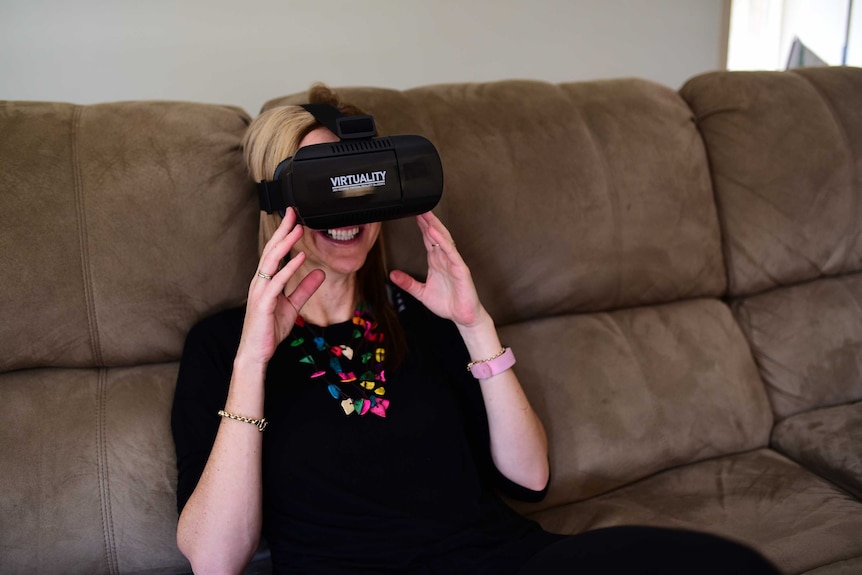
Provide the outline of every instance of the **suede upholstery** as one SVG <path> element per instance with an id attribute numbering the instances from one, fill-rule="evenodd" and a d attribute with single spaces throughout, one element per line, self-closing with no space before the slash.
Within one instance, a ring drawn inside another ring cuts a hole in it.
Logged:
<path id="1" fill-rule="evenodd" d="M 637 78 L 560 84 L 523 81 L 427 86 L 405 91 L 344 87 L 341 96 L 374 114 L 384 133 L 421 133 L 436 143 L 443 162 L 446 188 L 437 212 L 450 229 L 507 344 L 516 350 L 518 375 L 550 434 L 552 482 L 545 501 L 512 506 L 562 534 L 626 523 L 695 528 L 751 543 L 788 573 L 841 575 L 862 569 L 862 306 L 862 111 L 862 70 L 847 67 L 776 73 L 710 73 L 691 79 L 679 92 Z M 182 102 L 129 102 L 83 106 L 56 103 L 0 102 L 0 279 L 0 404 L 5 408 L 0 434 L 0 573 L 177 573 L 189 568 L 175 546 L 175 460 L 170 433 L 170 406 L 183 339 L 192 323 L 219 309 L 242 302 L 257 261 L 257 199 L 242 165 L 239 142 L 249 118 L 237 108 Z M 426 267 L 415 223 L 402 219 L 384 224 L 390 265 L 422 276 Z M 272 99 L 265 107 L 305 101 L 299 94 Z"/>
<path id="2" fill-rule="evenodd" d="M 862 450 L 858 447 L 862 441 L 862 402 L 837 406 L 807 412 L 780 422 L 775 428 L 771 439 L 777 448 L 821 475 L 830 479 L 858 497 L 862 497 Z"/>
<path id="3" fill-rule="evenodd" d="M 241 303 L 256 264 L 258 209 L 238 145 L 250 118 L 237 108 L 187 103 L 135 102 L 82 106 L 50 103 L 8 102 L 0 104 L 0 154 L 5 168 L 0 172 L 0 310 L 0 402 L 8 412 L 0 429 L 0 492 L 0 573 L 129 573 L 157 567 L 185 568 L 185 561 L 176 548 L 175 461 L 169 421 L 177 366 L 186 332 L 195 321 L 217 309 Z"/>
<path id="4" fill-rule="evenodd" d="M 0 370 L 53 366 L 61 367 L 122 366 L 176 360 L 191 322 L 203 312 L 238 300 L 247 287 L 248 270 L 254 270 L 255 243 L 243 239 L 256 233 L 256 206 L 250 194 L 228 193 L 233 190 L 251 190 L 239 153 L 239 138 L 249 120 L 237 109 L 192 104 L 134 103 L 76 106 L 59 104 L 6 103 L 1 110 L 4 134 L 0 146 L 6 167 L 0 176 L 3 199 L 0 275 L 6 279 L 0 302 L 20 320 L 0 322 L 0 339 L 3 343 Z"/>
<path id="5" fill-rule="evenodd" d="M 707 76 L 686 84 L 681 91 L 695 113 L 708 150 L 718 209 L 726 232 L 723 237 L 728 269 L 730 296 L 757 293 L 777 286 L 793 284 L 827 275 L 858 272 L 862 267 L 862 206 L 858 190 L 862 176 L 862 112 L 847 94 L 860 91 L 862 80 L 856 68 L 834 69 L 808 69 L 790 74 L 749 73 Z"/>

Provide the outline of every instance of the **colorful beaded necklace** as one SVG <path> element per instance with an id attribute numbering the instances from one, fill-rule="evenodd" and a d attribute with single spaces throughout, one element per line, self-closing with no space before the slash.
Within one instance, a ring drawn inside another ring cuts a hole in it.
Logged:
<path id="1" fill-rule="evenodd" d="M 354 311 L 352 321 L 354 327 L 349 344 L 331 345 L 325 339 L 325 328 L 317 335 L 311 324 L 307 324 L 301 317 L 297 317 L 290 344 L 294 348 L 299 348 L 302 354 L 298 363 L 310 366 L 311 372 L 308 377 L 326 382 L 328 391 L 340 404 L 346 416 L 355 413 L 361 415 L 372 414 L 385 418 L 390 401 L 384 398 L 386 377 L 383 363 L 386 351 L 382 345 L 385 334 L 377 331 L 378 325 L 371 317 L 369 305 L 361 301 Z M 313 347 L 311 354 L 305 345 L 310 342 Z M 372 347 L 374 351 L 363 351 Z"/>

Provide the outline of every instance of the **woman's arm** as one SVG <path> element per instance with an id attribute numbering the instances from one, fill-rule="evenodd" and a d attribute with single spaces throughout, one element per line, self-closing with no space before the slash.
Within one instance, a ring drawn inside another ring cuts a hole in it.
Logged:
<path id="1" fill-rule="evenodd" d="M 189 560 L 195 573 L 241 573 L 259 545 L 262 519 L 262 478 L 261 458 L 263 434 L 257 426 L 223 416 L 213 447 L 198 483 L 180 515 L 177 532 L 177 542 L 181 551 Z M 283 222 L 263 251 L 258 270 L 265 275 L 257 274 L 251 282 L 240 344 L 234 359 L 232 376 L 224 411 L 241 417 L 263 419 L 264 383 L 267 365 L 279 343 L 289 334 L 299 310 L 323 281 L 323 273 L 317 269 L 304 278 L 289 297 L 283 293 L 289 279 L 305 260 L 301 252 L 279 271 L 278 266 L 302 234 L 302 226 L 295 226 L 296 218 L 290 209 Z"/>
<path id="2" fill-rule="evenodd" d="M 253 425 L 222 418 L 215 442 L 200 480 L 180 515 L 177 532 L 177 542 L 180 550 L 189 560 L 195 573 L 241 573 L 259 545 L 262 518 L 261 465 L 262 433 Z M 257 375 L 254 366 L 244 365 L 239 355 L 234 363 L 234 370 L 224 411 L 253 418 L 262 418 L 263 404 L 263 374 Z"/>
<path id="3" fill-rule="evenodd" d="M 495 466 L 509 480 L 534 491 L 542 491 L 549 481 L 548 444 L 544 428 L 526 396 L 514 371 L 508 369 L 486 379 L 479 380 L 488 420 L 491 453 Z M 503 350 L 491 316 L 485 312 L 476 324 L 469 326 L 457 326 L 473 361 L 491 358 Z"/>
<path id="4" fill-rule="evenodd" d="M 469 270 L 457 250 L 449 232 L 431 212 L 416 217 L 428 254 L 428 276 L 425 283 L 419 282 L 402 271 L 393 271 L 389 277 L 397 286 L 409 293 L 437 315 L 455 323 L 473 361 L 488 359 L 503 349 L 493 321 L 480 302 Z M 488 419 L 492 459 L 498 470 L 511 481 L 535 491 L 541 491 L 547 485 L 549 473 L 547 440 L 543 425 L 533 410 L 513 370 L 509 369 L 480 382 Z"/>

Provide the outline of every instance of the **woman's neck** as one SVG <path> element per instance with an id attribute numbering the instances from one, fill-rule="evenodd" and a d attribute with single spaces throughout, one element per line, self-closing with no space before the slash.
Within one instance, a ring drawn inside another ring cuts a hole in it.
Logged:
<path id="1" fill-rule="evenodd" d="M 356 297 L 356 273 L 345 276 L 333 277 L 329 275 L 320 287 L 311 297 L 300 311 L 300 315 L 309 323 L 322 327 L 344 322 L 352 318 L 357 304 Z"/>

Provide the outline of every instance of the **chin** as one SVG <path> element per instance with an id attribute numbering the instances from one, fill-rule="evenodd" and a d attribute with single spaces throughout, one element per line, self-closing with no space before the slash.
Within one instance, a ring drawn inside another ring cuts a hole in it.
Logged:
<path id="1" fill-rule="evenodd" d="M 317 250 L 326 267 L 337 273 L 354 273 L 362 267 L 376 239 L 380 224 L 371 224 L 326 230 L 313 230 Z"/>

